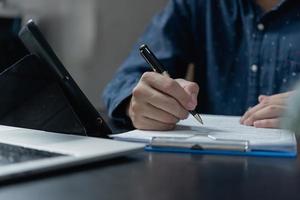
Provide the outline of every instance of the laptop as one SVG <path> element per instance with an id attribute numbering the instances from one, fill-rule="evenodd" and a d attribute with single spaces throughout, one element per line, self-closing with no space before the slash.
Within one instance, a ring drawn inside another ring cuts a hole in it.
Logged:
<path id="1" fill-rule="evenodd" d="M 26 119 L 22 119 L 20 125 L 12 126 L 15 119 L 19 117 L 18 115 L 9 115 L 10 112 L 5 108 L 1 108 L 0 133 L 0 181 L 49 171 L 83 164 L 96 161 L 108 159 L 133 153 L 142 150 L 144 145 L 134 143 L 115 141 L 107 138 L 111 131 L 103 119 L 74 81 L 39 30 L 36 24 L 31 19 L 23 28 L 20 32 L 19 37 L 29 52 L 31 56 L 24 58 L 28 60 L 32 56 L 37 58 L 42 63 L 46 65 L 49 72 L 58 84 L 54 90 L 66 95 L 65 100 L 69 102 L 68 106 L 63 106 L 70 108 L 68 113 L 74 113 L 74 118 L 69 125 L 75 124 L 74 129 L 69 133 L 59 126 L 54 125 L 60 121 L 64 124 L 64 120 L 69 121 L 64 108 L 64 115 L 52 123 L 42 123 L 41 129 L 25 125 L 29 123 Z M 20 71 L 28 73 L 29 65 L 16 70 L 16 68 L 10 69 L 3 73 L 4 75 L 13 72 Z M 9 110 L 18 110 L 21 116 L 24 111 L 14 105 L 14 109 Z M 18 84 L 16 88 L 21 88 L 28 83 L 24 80 L 23 84 Z M 31 120 L 32 124 L 40 119 Z M 51 127 L 56 127 L 50 133 Z M 36 101 L 42 101 L 39 97 Z M 26 109 L 26 113 L 32 111 Z M 47 83 L 47 79 L 43 82 Z M 54 105 L 62 105 L 58 103 Z M 58 132 L 62 129 L 62 133 Z"/>

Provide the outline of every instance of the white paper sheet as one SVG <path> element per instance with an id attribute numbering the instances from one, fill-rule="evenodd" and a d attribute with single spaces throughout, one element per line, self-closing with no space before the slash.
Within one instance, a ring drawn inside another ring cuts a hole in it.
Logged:
<path id="1" fill-rule="evenodd" d="M 289 131 L 280 129 L 268 129 L 258 128 L 241 125 L 239 122 L 240 117 L 224 116 L 204 115 L 202 116 L 204 123 L 204 125 L 199 124 L 191 115 L 188 119 L 179 122 L 175 130 L 162 132 L 156 131 L 148 131 L 136 130 L 120 134 L 112 135 L 115 139 L 148 143 L 150 142 L 153 137 L 187 138 L 193 137 L 197 137 L 197 139 L 207 140 L 207 136 L 210 135 L 218 139 L 245 140 L 249 141 L 251 148 L 259 150 L 275 150 L 296 148 L 296 143 L 295 134 Z"/>

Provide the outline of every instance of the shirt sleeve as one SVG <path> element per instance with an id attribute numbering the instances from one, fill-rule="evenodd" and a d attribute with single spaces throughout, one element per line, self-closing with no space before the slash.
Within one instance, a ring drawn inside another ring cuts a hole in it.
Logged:
<path id="1" fill-rule="evenodd" d="M 184 0 L 171 0 L 163 10 L 152 19 L 152 21 L 142 36 L 134 46 L 132 51 L 129 56 L 120 67 L 111 82 L 106 87 L 103 94 L 104 103 L 108 111 L 109 117 L 115 120 L 123 121 L 127 123 L 129 119 L 126 115 L 126 105 L 131 95 L 133 89 L 137 84 L 143 73 L 152 70 L 139 54 L 139 46 L 146 43 L 149 47 L 163 64 L 170 75 L 174 78 L 181 78 L 185 75 L 188 63 L 190 63 L 192 59 L 193 47 L 190 45 L 193 44 L 192 38 L 191 13 L 191 2 Z"/>

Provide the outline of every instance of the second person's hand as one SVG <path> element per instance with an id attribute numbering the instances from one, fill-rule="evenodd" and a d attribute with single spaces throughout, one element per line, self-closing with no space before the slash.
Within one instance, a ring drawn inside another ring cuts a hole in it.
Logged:
<path id="1" fill-rule="evenodd" d="M 153 72 L 144 73 L 139 82 L 132 92 L 132 96 L 127 108 L 127 114 L 130 118 L 135 128 L 146 130 L 168 130 L 173 129 L 178 121 L 187 118 L 190 110 L 194 110 L 198 104 L 197 99 L 199 88 L 196 83 L 187 81 L 182 79 L 175 79 Z"/>

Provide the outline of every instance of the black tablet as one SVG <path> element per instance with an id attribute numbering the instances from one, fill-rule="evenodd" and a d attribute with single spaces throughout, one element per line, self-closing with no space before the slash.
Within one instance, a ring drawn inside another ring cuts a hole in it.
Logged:
<path id="1" fill-rule="evenodd" d="M 23 43 L 30 53 L 38 57 L 42 61 L 43 65 L 49 69 L 49 73 L 52 73 L 53 76 L 59 84 L 77 116 L 84 127 L 88 136 L 99 137 L 107 137 L 111 132 L 110 128 L 107 125 L 103 119 L 95 108 L 90 102 L 73 79 L 54 52 L 49 44 L 33 20 L 30 20 L 22 29 L 19 34 L 19 37 Z"/>

